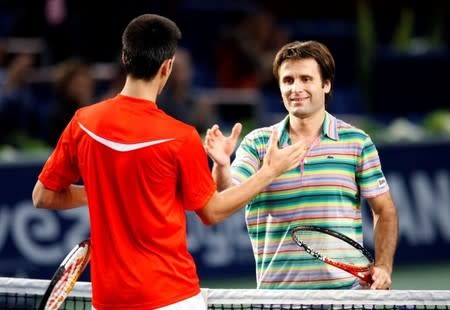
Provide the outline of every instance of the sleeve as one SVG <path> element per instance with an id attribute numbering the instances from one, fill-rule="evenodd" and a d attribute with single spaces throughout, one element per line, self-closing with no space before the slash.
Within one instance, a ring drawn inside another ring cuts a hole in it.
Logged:
<path id="1" fill-rule="evenodd" d="M 257 172 L 260 167 L 268 142 L 268 140 L 263 137 L 258 138 L 255 131 L 245 136 L 235 153 L 235 158 L 231 166 L 231 175 L 233 184 L 240 184 Z M 259 140 L 262 143 L 258 143 Z M 258 145 L 260 146 L 258 149 Z"/>
<path id="2" fill-rule="evenodd" d="M 361 195 L 364 198 L 368 198 L 375 197 L 388 191 L 389 191 L 389 187 L 383 173 L 379 156 L 376 148 L 370 137 L 367 137 L 363 145 L 358 161 L 356 176 L 357 182 L 360 189 Z"/>
<path id="3" fill-rule="evenodd" d="M 187 210 L 197 210 L 204 207 L 216 191 L 216 185 L 213 179 L 209 168 L 208 159 L 199 135 L 194 128 L 191 135 L 186 140 L 179 152 L 178 161 L 178 165 L 180 170 L 181 188 L 184 205 Z"/>
<path id="4" fill-rule="evenodd" d="M 60 191 L 66 188 L 80 180 L 80 175 L 76 159 L 76 155 L 74 147 L 76 143 L 73 138 L 74 127 L 78 126 L 73 118 L 66 127 L 60 137 L 55 149 L 47 160 L 38 178 L 43 184 L 47 188 L 54 191 Z"/>

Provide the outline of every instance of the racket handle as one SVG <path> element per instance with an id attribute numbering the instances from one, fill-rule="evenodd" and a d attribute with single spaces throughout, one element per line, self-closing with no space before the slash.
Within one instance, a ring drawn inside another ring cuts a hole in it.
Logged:
<path id="1" fill-rule="evenodd" d="M 372 276 L 370 272 L 366 272 L 362 273 L 363 272 L 357 274 L 357 276 L 365 282 L 370 285 L 374 282 L 373 281 Z"/>
<path id="2" fill-rule="evenodd" d="M 373 281 L 372 276 L 369 271 L 368 273 L 367 271 L 367 273 L 360 274 L 359 277 L 361 279 L 365 282 L 370 285 L 372 285 Z"/>

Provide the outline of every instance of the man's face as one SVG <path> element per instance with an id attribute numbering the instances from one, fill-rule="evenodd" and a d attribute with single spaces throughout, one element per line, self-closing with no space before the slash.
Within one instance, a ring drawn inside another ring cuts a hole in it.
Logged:
<path id="1" fill-rule="evenodd" d="M 325 109 L 325 95 L 331 90 L 331 85 L 329 80 L 323 81 L 322 80 L 317 62 L 310 57 L 305 59 L 290 59 L 283 62 L 279 68 L 279 86 L 284 105 L 290 115 L 301 118 L 314 114 Z"/>

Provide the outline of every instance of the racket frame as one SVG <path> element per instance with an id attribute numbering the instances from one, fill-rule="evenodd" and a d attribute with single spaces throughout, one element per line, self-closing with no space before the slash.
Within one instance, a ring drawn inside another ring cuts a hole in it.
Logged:
<path id="1" fill-rule="evenodd" d="M 309 254 L 319 260 L 348 272 L 369 284 L 373 283 L 373 281 L 370 272 L 369 272 L 374 262 L 372 254 L 359 243 L 347 236 L 334 230 L 318 226 L 308 225 L 301 225 L 303 226 L 298 226 L 292 229 L 291 235 L 294 242 L 305 250 Z M 296 233 L 300 231 L 314 231 L 327 234 L 339 239 L 347 243 L 359 251 L 368 259 L 369 263 L 367 266 L 361 266 L 340 262 L 332 259 L 311 248 L 308 244 L 301 240 Z"/>
<path id="2" fill-rule="evenodd" d="M 38 310 L 58 309 L 59 307 L 70 293 L 75 285 L 78 279 L 83 272 L 87 265 L 90 259 L 90 239 L 85 239 L 79 243 L 68 253 L 59 266 L 56 271 L 52 278 L 41 300 L 39 305 Z M 70 282 L 65 285 L 65 287 L 60 296 L 52 296 L 52 291 L 56 288 L 58 283 L 64 276 L 66 272 L 70 267 L 70 263 L 76 263 L 74 270 L 69 270 L 69 272 L 75 272 L 75 275 Z M 84 255 L 81 258 L 81 264 L 78 258 L 74 261 L 71 259 L 76 256 L 79 251 L 86 251 Z M 54 302 L 50 308 L 47 304 L 50 300 L 54 300 Z"/>

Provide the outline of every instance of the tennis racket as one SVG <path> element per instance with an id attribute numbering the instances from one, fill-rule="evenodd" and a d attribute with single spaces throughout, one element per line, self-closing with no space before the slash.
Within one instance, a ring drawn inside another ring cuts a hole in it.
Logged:
<path id="1" fill-rule="evenodd" d="M 52 278 L 44 294 L 39 306 L 39 310 L 55 310 L 59 308 L 71 291 L 88 263 L 90 258 L 90 240 L 86 239 L 75 246 L 65 258 L 59 266 Z"/>
<path id="2" fill-rule="evenodd" d="M 341 269 L 361 279 L 370 285 L 373 281 L 369 270 L 373 264 L 374 260 L 370 252 L 357 242 L 345 235 L 334 230 L 315 226 L 297 226 L 292 231 L 292 237 L 295 242 L 309 254 L 318 259 L 328 264 Z"/>

